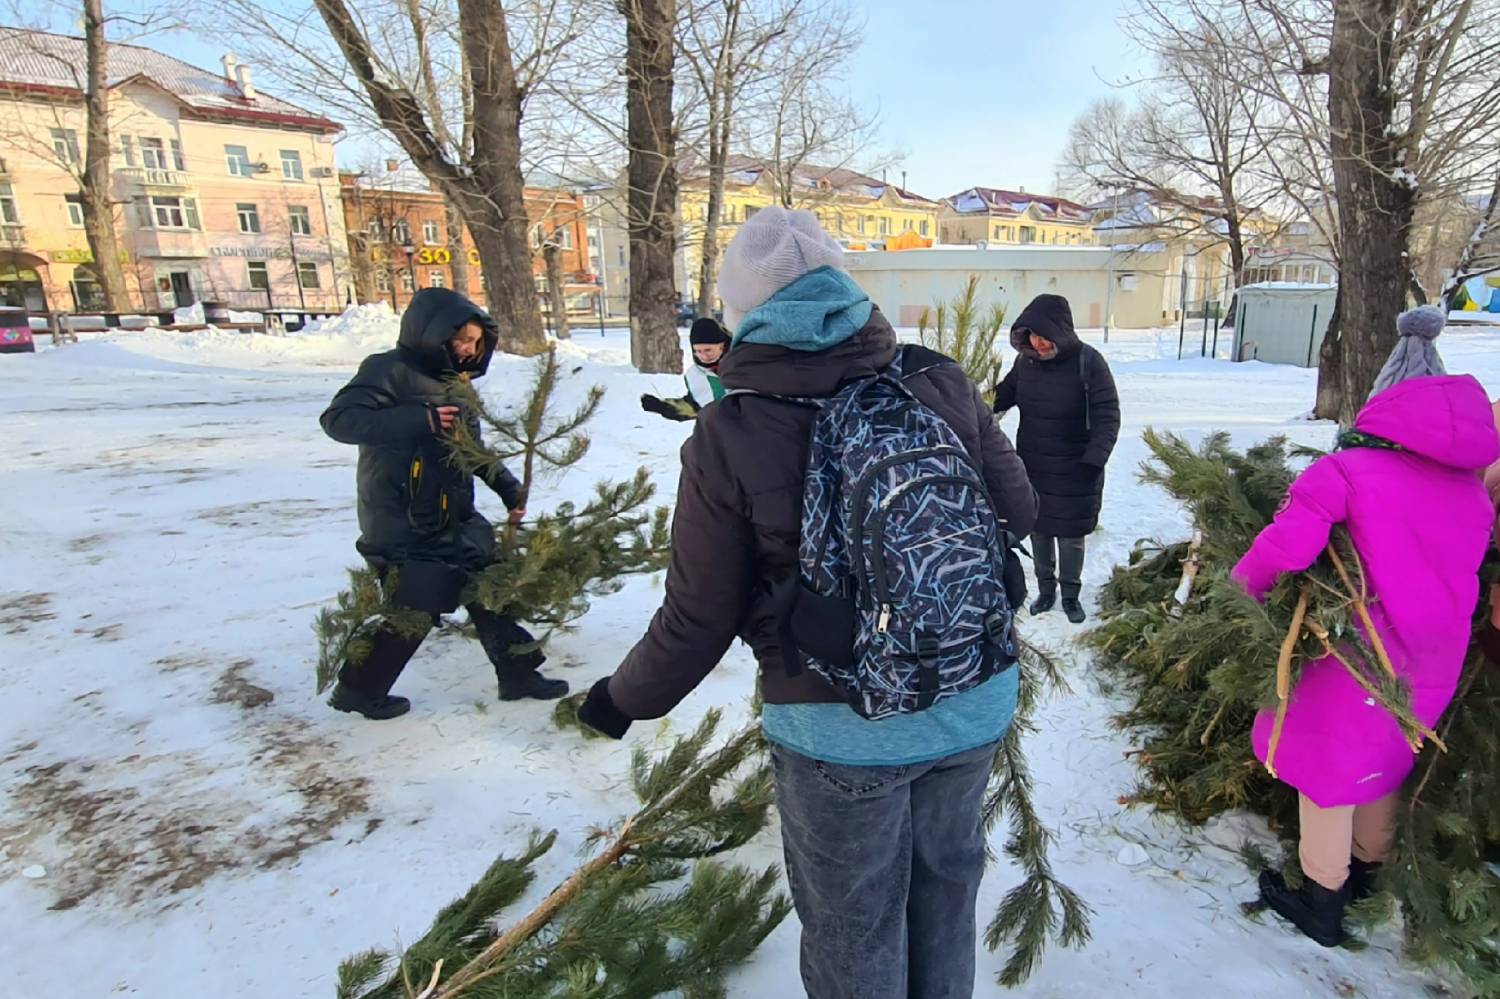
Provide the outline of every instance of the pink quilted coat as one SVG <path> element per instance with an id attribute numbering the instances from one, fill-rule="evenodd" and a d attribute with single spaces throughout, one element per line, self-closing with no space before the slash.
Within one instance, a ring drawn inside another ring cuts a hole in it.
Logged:
<path id="1" fill-rule="evenodd" d="M 1356 447 L 1318 459 L 1291 486 L 1286 505 L 1233 570 L 1233 577 L 1260 599 L 1282 573 L 1305 570 L 1326 547 L 1333 524 L 1345 524 L 1365 565 L 1373 595 L 1371 615 L 1396 668 L 1412 684 L 1414 713 L 1432 727 L 1452 699 L 1468 644 L 1479 588 L 1477 573 L 1496 517 L 1479 473 L 1500 457 L 1500 444 L 1490 403 L 1480 384 L 1469 375 L 1413 378 L 1376 395 L 1357 417 L 1356 429 L 1400 444 L 1406 451 Z M 1357 685 L 1342 666 L 1330 658 L 1306 665 L 1295 685 L 1275 761 L 1278 776 L 1323 807 L 1366 804 L 1398 789 L 1415 762 L 1395 720 Z M 1261 711 L 1253 730 L 1254 753 L 1264 762 L 1275 713 Z"/>

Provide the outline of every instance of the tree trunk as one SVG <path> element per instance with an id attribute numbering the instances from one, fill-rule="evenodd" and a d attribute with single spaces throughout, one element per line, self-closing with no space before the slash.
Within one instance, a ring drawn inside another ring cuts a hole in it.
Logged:
<path id="1" fill-rule="evenodd" d="M 716 270 L 719 249 L 718 230 L 722 219 L 729 136 L 728 120 L 710 121 L 707 216 L 702 242 L 698 292 L 697 311 L 698 316 L 712 316 L 714 309 Z M 711 109 L 723 118 L 726 110 L 722 107 Z"/>
<path id="2" fill-rule="evenodd" d="M 490 313 L 501 326 L 502 346 L 510 352 L 533 356 L 546 348 L 531 261 L 521 159 L 520 127 L 523 97 L 516 80 L 504 8 L 491 0 L 459 0 L 460 23 L 474 101 L 473 122 L 473 177 L 477 196 L 459 201 L 478 246 L 490 244 L 492 256 L 479 249 Z M 490 227 L 491 235 L 481 245 L 476 228 Z"/>
<path id="3" fill-rule="evenodd" d="M 1408 184 L 1398 146 L 1400 129 L 1394 126 L 1392 35 L 1400 0 L 1336 0 L 1329 58 L 1329 103 L 1332 158 L 1342 251 L 1340 276 L 1338 336 L 1330 335 L 1321 356 L 1317 416 L 1351 425 L 1396 341 L 1395 322 L 1405 303 L 1410 271 L 1407 252 L 1417 191 L 1414 179 Z"/>
<path id="4" fill-rule="evenodd" d="M 79 194 L 89 246 L 94 259 L 92 268 L 105 300 L 104 307 L 107 311 L 125 311 L 131 306 L 120 250 L 110 189 L 110 157 L 109 95 L 107 71 L 107 46 L 101 0 L 84 0 L 84 24 L 87 55 L 85 100 L 87 137 Z"/>
<path id="5" fill-rule="evenodd" d="M 560 249 L 555 242 L 549 240 L 543 249 L 548 291 L 554 334 L 559 339 L 570 339 L 571 334 L 568 323 L 564 276 Z"/>
<path id="6" fill-rule="evenodd" d="M 619 0 L 626 23 L 626 47 L 628 158 L 627 224 L 630 244 L 630 310 L 632 363 L 642 373 L 681 373 L 682 350 L 675 317 L 674 257 L 676 236 L 677 178 L 673 108 L 673 67 L 675 52 L 676 0 Z"/>
<path id="7" fill-rule="evenodd" d="M 445 218 L 446 242 L 450 257 L 450 269 L 454 289 L 467 296 L 471 296 L 469 262 L 464 238 L 465 226 L 462 214 L 455 202 L 450 199 L 445 199 Z"/>

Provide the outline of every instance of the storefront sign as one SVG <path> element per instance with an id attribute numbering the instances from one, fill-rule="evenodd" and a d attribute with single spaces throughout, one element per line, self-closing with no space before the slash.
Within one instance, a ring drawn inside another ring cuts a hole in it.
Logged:
<path id="1" fill-rule="evenodd" d="M 50 257 L 53 262 L 58 263 L 87 264 L 92 263 L 94 259 L 92 252 L 86 249 L 73 249 L 55 250 L 50 252 Z"/>
<path id="2" fill-rule="evenodd" d="M 293 254 L 287 246 L 270 247 L 260 246 L 213 246 L 209 251 L 212 256 L 222 258 L 232 258 L 290 260 Z M 298 260 L 319 261 L 327 261 L 332 258 L 326 250 L 299 249 L 296 255 Z"/>

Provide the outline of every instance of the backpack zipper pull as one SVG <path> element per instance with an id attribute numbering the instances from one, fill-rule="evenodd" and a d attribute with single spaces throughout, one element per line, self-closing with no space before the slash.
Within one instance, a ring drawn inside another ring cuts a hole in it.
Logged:
<path id="1" fill-rule="evenodd" d="M 878 634 L 887 634 L 892 611 L 891 604 L 882 604 L 881 607 L 876 630 Z"/>

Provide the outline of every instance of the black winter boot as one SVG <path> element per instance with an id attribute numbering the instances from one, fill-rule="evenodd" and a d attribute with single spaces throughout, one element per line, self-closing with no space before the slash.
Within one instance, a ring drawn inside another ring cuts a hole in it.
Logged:
<path id="1" fill-rule="evenodd" d="M 1078 598 L 1069 598 L 1065 597 L 1062 601 L 1062 608 L 1069 622 L 1073 624 L 1081 624 L 1085 621 L 1087 616 Z"/>
<path id="2" fill-rule="evenodd" d="M 328 702 L 331 707 L 343 712 L 357 713 L 371 720 L 388 720 L 407 713 L 410 708 L 410 701 L 406 698 L 387 694 L 375 697 L 361 693 L 341 682 L 336 684 Z"/>
<path id="3" fill-rule="evenodd" d="M 501 679 L 499 685 L 499 700 L 504 701 L 515 701 L 529 698 L 540 700 L 555 700 L 566 696 L 569 691 L 568 681 L 549 679 L 534 671 L 530 671 L 513 677 Z"/>
<path id="4" fill-rule="evenodd" d="M 1280 872 L 1267 869 L 1260 874 L 1259 882 L 1262 901 L 1292 923 L 1306 936 L 1325 947 L 1336 947 L 1346 940 L 1342 920 L 1350 895 L 1348 882 L 1339 891 L 1332 891 L 1310 879 L 1305 880 L 1301 888 L 1293 890 L 1287 886 Z"/>
<path id="5" fill-rule="evenodd" d="M 1029 609 L 1030 615 L 1039 615 L 1050 611 L 1056 606 L 1056 596 L 1055 592 L 1041 592 L 1038 596 L 1032 603 Z"/>
<path id="6" fill-rule="evenodd" d="M 1382 867 L 1380 863 L 1351 858 L 1349 878 L 1347 884 L 1351 903 L 1358 902 L 1375 894 L 1376 890 L 1376 880 Z"/>

